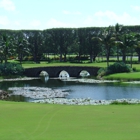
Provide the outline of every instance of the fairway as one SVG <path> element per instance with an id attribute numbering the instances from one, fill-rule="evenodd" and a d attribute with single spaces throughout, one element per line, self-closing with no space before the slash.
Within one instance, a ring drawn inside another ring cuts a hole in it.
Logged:
<path id="1" fill-rule="evenodd" d="M 140 122 L 139 118 L 140 114 L 140 105 L 124 105 L 90 106 L 76 106 L 44 104 L 27 103 L 17 102 L 10 102 L 0 101 L 0 139 L 3 140 L 139 140 L 140 136 Z"/>

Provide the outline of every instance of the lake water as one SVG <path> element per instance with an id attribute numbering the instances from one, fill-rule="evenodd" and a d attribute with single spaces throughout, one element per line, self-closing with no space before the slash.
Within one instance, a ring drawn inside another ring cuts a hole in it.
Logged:
<path id="1" fill-rule="evenodd" d="M 0 82 L 0 89 L 7 90 L 8 90 L 9 87 L 47 87 L 55 89 L 65 89 L 69 90 L 69 95 L 65 98 L 69 99 L 76 98 L 90 98 L 96 100 L 109 100 L 114 99 L 112 100 L 119 99 L 140 99 L 140 84 L 130 84 L 112 83 L 83 83 L 68 81 L 62 81 L 59 79 L 50 79 L 46 82 L 43 81 L 39 79 L 35 79 L 37 80 L 18 81 L 14 81 L 10 82 L 11 81 L 4 82 Z M 32 100 L 33 99 L 28 98 L 25 98 L 21 96 L 11 96 L 11 99 L 9 100 L 20 101 L 26 101 L 28 102 Z"/>

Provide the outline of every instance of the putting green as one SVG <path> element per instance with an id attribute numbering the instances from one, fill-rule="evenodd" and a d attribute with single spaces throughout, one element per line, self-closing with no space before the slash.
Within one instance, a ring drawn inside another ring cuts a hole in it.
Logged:
<path id="1" fill-rule="evenodd" d="M 0 101 L 0 139 L 3 140 L 140 140 L 140 105 L 118 105 L 86 106 L 63 105 L 41 104 L 31 103 L 13 102 Z"/>

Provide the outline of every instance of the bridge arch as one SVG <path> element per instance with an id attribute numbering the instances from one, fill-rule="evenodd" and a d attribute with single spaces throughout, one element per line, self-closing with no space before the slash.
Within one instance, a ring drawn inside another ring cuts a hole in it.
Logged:
<path id="1" fill-rule="evenodd" d="M 36 76 L 37 77 L 42 76 L 46 74 L 46 76 L 49 76 L 48 72 L 44 70 L 40 70 L 36 71 L 35 77 Z"/>
<path id="2" fill-rule="evenodd" d="M 59 78 L 69 78 L 70 77 L 69 73 L 65 70 L 63 70 L 59 72 Z"/>
<path id="3" fill-rule="evenodd" d="M 43 77 L 48 76 L 49 76 L 48 72 L 46 71 L 41 71 L 39 75 L 40 76 L 45 76 Z"/>
<path id="4" fill-rule="evenodd" d="M 87 70 L 81 70 L 79 74 L 80 77 L 87 77 L 91 75 Z"/>

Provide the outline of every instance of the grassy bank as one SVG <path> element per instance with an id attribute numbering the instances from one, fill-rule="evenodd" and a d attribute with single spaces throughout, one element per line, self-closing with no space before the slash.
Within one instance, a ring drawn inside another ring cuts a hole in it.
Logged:
<path id="1" fill-rule="evenodd" d="M 111 80 L 124 80 L 125 82 L 125 80 L 129 81 L 130 79 L 130 81 L 135 80 L 140 80 L 140 72 L 134 72 L 130 73 L 121 73 L 113 74 L 106 76 L 104 76 L 104 79 Z"/>
<path id="2" fill-rule="evenodd" d="M 10 102 L 0 101 L 0 125 L 1 123 L 0 132 L 0 138 L 3 140 L 16 140 L 14 139 L 21 140 L 62 140 L 113 140 L 139 140 L 140 136 L 140 120 L 139 122 L 140 110 L 139 112 L 140 105 L 123 105 L 93 106 L 78 106 L 56 105 L 44 104 L 26 103 Z"/>

